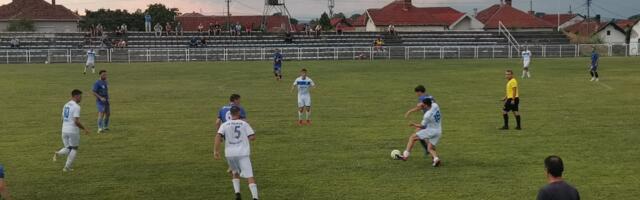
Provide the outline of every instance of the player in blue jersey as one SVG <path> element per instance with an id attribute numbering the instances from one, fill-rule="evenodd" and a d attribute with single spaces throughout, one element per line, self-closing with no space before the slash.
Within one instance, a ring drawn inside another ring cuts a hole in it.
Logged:
<path id="1" fill-rule="evenodd" d="M 599 81 L 598 69 L 599 63 L 599 55 L 596 50 L 597 49 L 593 48 L 591 56 L 590 72 L 592 79 L 591 77 L 591 81 Z"/>
<path id="2" fill-rule="evenodd" d="M 93 49 L 89 49 L 87 52 L 86 57 L 87 55 L 87 60 L 85 66 L 83 74 L 86 74 L 87 68 L 91 67 L 92 69 L 92 73 L 96 74 L 95 73 L 95 68 L 96 54 L 94 50 Z"/>
<path id="3" fill-rule="evenodd" d="M 220 108 L 217 115 L 216 124 L 216 128 L 219 129 L 221 124 L 222 124 L 232 119 L 232 116 L 230 111 L 232 107 L 237 106 L 240 110 L 240 119 L 246 121 L 246 113 L 244 109 L 240 104 L 241 96 L 237 94 L 232 94 L 229 99 L 230 103 Z"/>
<path id="4" fill-rule="evenodd" d="M 98 133 L 102 133 L 109 130 L 110 108 L 110 100 L 108 92 L 107 72 L 108 71 L 104 70 L 99 71 L 100 79 L 95 82 L 93 86 L 92 92 L 96 99 L 96 104 L 98 112 L 98 121 L 97 119 L 98 127 Z"/>
<path id="5" fill-rule="evenodd" d="M 274 70 L 274 74 L 277 81 L 282 80 L 282 67 L 283 57 L 279 49 L 276 49 L 274 55 L 273 53 Z"/>
<path id="6" fill-rule="evenodd" d="M 405 118 L 408 118 L 411 113 L 416 112 L 422 110 L 424 114 L 425 112 L 426 114 L 427 110 L 424 106 L 423 100 L 427 99 L 431 99 L 432 102 L 435 102 L 435 98 L 426 92 L 426 88 L 422 85 L 418 85 L 414 90 L 418 98 L 418 103 L 416 106 L 405 113 Z M 428 144 L 423 140 L 419 140 L 425 151 L 425 156 L 427 156 L 428 158 L 429 153 L 428 148 Z"/>
<path id="7" fill-rule="evenodd" d="M 307 69 L 301 69 L 301 76 L 296 79 L 293 83 L 292 87 L 292 91 L 297 88 L 298 92 L 298 109 L 299 107 L 298 116 L 298 125 L 304 125 L 302 115 L 302 114 L 306 109 L 306 124 L 311 124 L 311 110 L 310 112 L 311 106 L 311 102 L 310 91 L 312 87 L 315 87 L 315 84 L 313 80 L 307 76 Z"/>
<path id="8" fill-rule="evenodd" d="M 11 200 L 11 198 L 9 195 L 9 194 L 8 190 L 4 181 L 4 169 L 2 165 L 0 163 L 0 197 L 3 199 L 7 200 Z"/>

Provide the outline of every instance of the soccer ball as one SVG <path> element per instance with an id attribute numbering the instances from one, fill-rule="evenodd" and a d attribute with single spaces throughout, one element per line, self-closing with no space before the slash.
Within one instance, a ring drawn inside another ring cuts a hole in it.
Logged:
<path id="1" fill-rule="evenodd" d="M 398 150 L 392 150 L 390 155 L 392 159 L 397 159 L 399 155 L 400 156 L 401 156 L 401 152 Z"/>

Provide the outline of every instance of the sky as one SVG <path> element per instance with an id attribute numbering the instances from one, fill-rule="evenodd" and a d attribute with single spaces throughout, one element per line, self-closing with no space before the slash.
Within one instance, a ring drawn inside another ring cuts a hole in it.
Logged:
<path id="1" fill-rule="evenodd" d="M 148 4 L 157 3 L 162 3 L 170 7 L 177 7 L 182 13 L 193 12 L 197 12 L 209 15 L 222 15 L 225 7 L 225 0 L 56 0 L 58 4 L 64 5 L 72 10 L 77 10 L 82 14 L 84 9 L 95 10 L 100 8 L 121 9 L 126 9 L 132 11 L 139 9 L 144 9 Z M 533 9 L 538 12 L 555 13 L 559 12 L 564 13 L 569 12 L 570 5 L 575 13 L 582 13 L 586 14 L 585 0 L 514 0 L 514 6 L 522 10 L 529 10 L 531 1 L 533 2 Z M 593 0 L 593 4 L 592 13 L 600 14 L 605 18 L 626 18 L 636 14 L 640 14 L 640 0 Z M 327 5 L 327 0 L 285 0 L 288 8 L 293 17 L 303 20 L 309 20 L 317 17 L 323 12 L 328 10 Z M 413 4 L 417 6 L 427 7 L 436 6 L 450 6 L 463 12 L 472 13 L 474 8 L 481 10 L 493 4 L 499 3 L 499 0 L 413 0 Z M 348 15 L 355 13 L 363 13 L 366 8 L 379 8 L 394 0 L 335 0 L 335 12 L 343 12 Z M 261 14 L 264 7 L 264 0 L 231 0 L 231 12 L 235 15 L 242 15 Z M 0 0 L 0 4 L 7 4 L 13 0 Z"/>

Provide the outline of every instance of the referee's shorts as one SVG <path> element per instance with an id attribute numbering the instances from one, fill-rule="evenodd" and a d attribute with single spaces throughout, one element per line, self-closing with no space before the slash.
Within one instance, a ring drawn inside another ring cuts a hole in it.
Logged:
<path id="1" fill-rule="evenodd" d="M 510 98 L 505 101 L 505 104 L 503 108 L 503 111 L 507 112 L 514 111 L 514 112 L 519 111 L 519 98 L 517 97 L 515 98 Z"/>

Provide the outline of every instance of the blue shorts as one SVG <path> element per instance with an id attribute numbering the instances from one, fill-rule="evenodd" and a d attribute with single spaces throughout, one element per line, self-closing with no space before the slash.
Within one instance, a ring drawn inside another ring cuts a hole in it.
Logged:
<path id="1" fill-rule="evenodd" d="M 96 104 L 98 112 L 105 113 L 110 113 L 110 103 L 108 102 L 97 101 Z"/>
<path id="2" fill-rule="evenodd" d="M 0 165 L 0 179 L 3 179 L 4 177 L 4 169 L 2 165 Z"/>
<path id="3" fill-rule="evenodd" d="M 280 73 L 281 71 L 281 67 L 274 66 L 274 72 L 276 73 Z"/>

